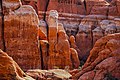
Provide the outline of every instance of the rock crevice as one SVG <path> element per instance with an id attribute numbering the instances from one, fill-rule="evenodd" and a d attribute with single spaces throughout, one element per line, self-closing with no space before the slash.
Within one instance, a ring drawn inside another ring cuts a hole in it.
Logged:
<path id="1" fill-rule="evenodd" d="M 2 5 L 3 1 L 1 0 L 0 3 L 0 27 L 1 25 L 0 29 L 0 33 L 1 31 L 0 36 L 1 34 L 0 39 L 0 48 L 4 51 L 6 51 L 5 41 L 4 36 L 4 18 L 3 5 L 2 7 L 3 3 Z"/>

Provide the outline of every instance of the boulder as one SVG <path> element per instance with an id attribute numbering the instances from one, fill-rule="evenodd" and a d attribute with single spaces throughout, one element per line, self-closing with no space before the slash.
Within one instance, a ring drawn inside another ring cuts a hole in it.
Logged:
<path id="1" fill-rule="evenodd" d="M 3 80 L 27 80 L 25 79 L 30 80 L 34 80 L 34 79 L 25 74 L 14 60 L 9 56 L 7 56 L 9 55 L 1 50 L 0 51 L 0 66 L 1 64 L 0 69 L 0 79 Z"/>
<path id="2" fill-rule="evenodd" d="M 32 77 L 38 80 L 56 80 L 69 79 L 72 75 L 66 71 L 61 69 L 56 69 L 46 70 L 42 70 L 37 69 L 33 70 L 29 70 L 25 73 Z"/>

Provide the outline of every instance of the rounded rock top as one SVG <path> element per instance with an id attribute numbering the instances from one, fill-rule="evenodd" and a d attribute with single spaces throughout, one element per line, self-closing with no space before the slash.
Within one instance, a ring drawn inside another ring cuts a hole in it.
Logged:
<path id="1" fill-rule="evenodd" d="M 58 15 L 59 16 L 57 11 L 55 10 L 50 10 L 49 15 L 51 17 L 58 19 Z"/>

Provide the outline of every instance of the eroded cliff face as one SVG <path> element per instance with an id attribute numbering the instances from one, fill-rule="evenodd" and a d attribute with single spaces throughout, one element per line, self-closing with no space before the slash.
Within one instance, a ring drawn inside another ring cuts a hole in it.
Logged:
<path id="1" fill-rule="evenodd" d="M 70 68 L 68 69 L 78 68 L 80 63 L 79 61 L 78 54 L 76 50 L 74 48 L 70 47 L 70 44 L 68 40 L 68 37 L 64 29 L 63 24 L 59 23 L 58 22 L 58 12 L 55 10 L 51 10 L 49 14 L 48 23 L 48 29 L 47 28 L 46 30 L 48 30 L 48 31 L 46 35 L 46 31 L 44 32 L 45 29 L 45 28 L 46 28 L 44 24 L 46 23 L 40 21 L 40 30 L 43 31 L 45 35 L 46 36 L 48 40 L 45 40 L 45 38 L 42 38 L 40 32 L 39 35 L 40 43 L 40 47 L 42 52 L 41 53 L 43 56 L 43 68 L 50 69 L 56 68 L 55 67 L 64 69 L 66 67 Z M 44 26 L 44 29 L 43 27 Z"/>
<path id="2" fill-rule="evenodd" d="M 1 72 L 0 76 L 6 79 L 15 79 L 19 78 L 24 79 L 25 76 L 21 69 L 17 66 L 19 65 L 24 71 L 28 71 L 28 74 L 36 79 L 46 79 L 50 77 L 51 80 L 53 77 L 56 79 L 70 78 L 71 76 L 67 71 L 68 76 L 59 75 L 57 72 L 65 72 L 64 70 L 60 70 L 59 68 L 69 71 L 69 69 L 77 69 L 77 70 L 69 72 L 73 75 L 73 79 L 76 80 L 76 79 L 83 80 L 89 79 L 91 80 L 96 79 L 100 80 L 113 79 L 119 79 L 120 73 L 119 64 L 120 54 L 119 56 L 120 49 L 119 51 L 120 45 L 120 17 L 119 19 L 120 13 L 120 5 L 119 7 L 120 1 L 118 0 L 85 0 L 81 1 L 73 0 L 43 0 L 45 1 L 37 0 L 32 1 L 26 0 L 1 0 L 0 3 L 0 48 L 5 51 L 18 63 L 18 65 L 9 57 L 5 53 L 0 51 L 1 56 L 1 60 L 6 62 L 0 62 L 4 67 L 0 72 Z M 81 72 L 78 68 L 80 64 L 80 61 L 84 61 L 87 59 L 86 63 L 83 66 Z M 43 70 L 43 71 L 37 69 L 53 69 L 58 68 L 57 69 L 49 71 Z M 4 71 L 2 70 L 7 67 L 9 70 L 8 66 L 13 69 L 7 72 L 6 68 Z M 5 77 L 1 75 L 10 75 L 11 76 Z M 36 69 L 38 70 L 27 70 L 29 69 Z M 24 4 L 30 4 L 28 5 L 21 5 Z M 57 10 L 51 10 L 55 8 Z M 57 78 L 56 78 L 56 74 L 57 74 Z M 38 18 L 39 15 L 39 20 Z"/>
<path id="3" fill-rule="evenodd" d="M 52 69 L 56 67 L 64 69 L 66 67 L 68 67 L 68 69 L 78 68 L 80 63 L 78 57 L 78 55 L 75 49 L 71 49 L 70 46 L 67 36 L 62 24 L 58 24 L 58 12 L 54 10 L 50 11 L 50 14 L 48 20 L 48 27 L 46 23 L 47 22 L 42 21 L 41 19 L 40 23 L 37 15 L 35 11 L 32 6 L 26 5 L 22 5 L 20 0 L 13 0 L 15 1 L 9 0 L 5 0 L 1 2 L 1 28 L 1 45 L 0 47 L 5 51 L 15 60 L 24 71 L 26 71 L 29 69 Z"/>
<path id="4" fill-rule="evenodd" d="M 52 10 L 56 10 L 58 11 L 60 16 L 59 19 L 61 20 L 65 20 L 69 22 L 72 21 L 73 23 L 73 21 L 77 22 L 77 18 L 79 22 L 84 16 L 79 16 L 82 15 L 87 15 L 91 14 L 90 15 L 94 14 L 97 15 L 112 16 L 118 16 L 120 15 L 119 8 L 119 2 L 120 4 L 119 0 L 110 0 L 112 1 L 106 0 L 46 0 L 42 1 L 40 0 L 34 1 L 26 0 L 22 0 L 23 4 L 29 4 L 33 6 L 34 8 L 35 4 L 37 8 L 35 8 L 38 13 L 40 19 L 46 18 L 45 17 L 45 15 L 47 19 L 48 15 L 45 14 L 49 14 L 49 11 Z"/>
<path id="5" fill-rule="evenodd" d="M 49 15 L 49 11 L 52 10 L 57 10 L 59 15 L 58 21 L 62 23 L 68 36 L 70 37 L 72 34 L 75 38 L 75 39 L 78 49 L 77 51 L 79 55 L 79 58 L 84 61 L 86 60 L 88 55 L 89 55 L 90 51 L 91 50 L 93 46 L 96 41 L 97 40 L 102 37 L 108 34 L 114 33 L 118 33 L 119 31 L 119 23 L 120 9 L 120 5 L 119 7 L 120 1 L 118 0 L 43 0 L 45 1 L 38 0 L 35 5 L 37 5 L 37 9 L 36 10 L 38 14 L 39 18 L 39 19 L 43 19 L 44 21 L 48 21 Z M 22 1 L 25 3 L 30 5 L 31 1 L 28 0 L 27 2 L 24 0 Z"/>
<path id="6" fill-rule="evenodd" d="M 1 27 L 1 44 L 1 49 L 2 49 L 8 53 L 20 66 L 23 70 L 25 70 L 37 68 L 41 68 L 41 64 L 40 57 L 41 59 L 39 52 L 37 37 L 38 23 L 38 17 L 36 13 L 32 7 L 30 6 L 28 6 L 22 5 L 20 0 L 2 0 L 1 5 L 2 3 L 2 14 L 2 20 L 0 24 L 1 24 L 0 29 Z"/>

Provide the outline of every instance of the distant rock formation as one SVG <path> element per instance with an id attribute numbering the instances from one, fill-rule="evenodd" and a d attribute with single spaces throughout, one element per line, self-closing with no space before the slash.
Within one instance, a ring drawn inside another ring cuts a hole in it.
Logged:
<path id="1" fill-rule="evenodd" d="M 74 79 L 83 80 L 89 79 L 90 80 L 115 80 L 113 79 L 118 80 L 120 79 L 120 70 L 119 65 L 120 67 L 120 61 L 119 63 L 120 59 L 120 33 L 115 33 L 117 34 L 111 34 L 104 37 L 98 40 L 95 44 L 93 48 L 90 52 L 90 54 L 86 62 L 83 66 L 81 71 L 74 76 Z"/>

